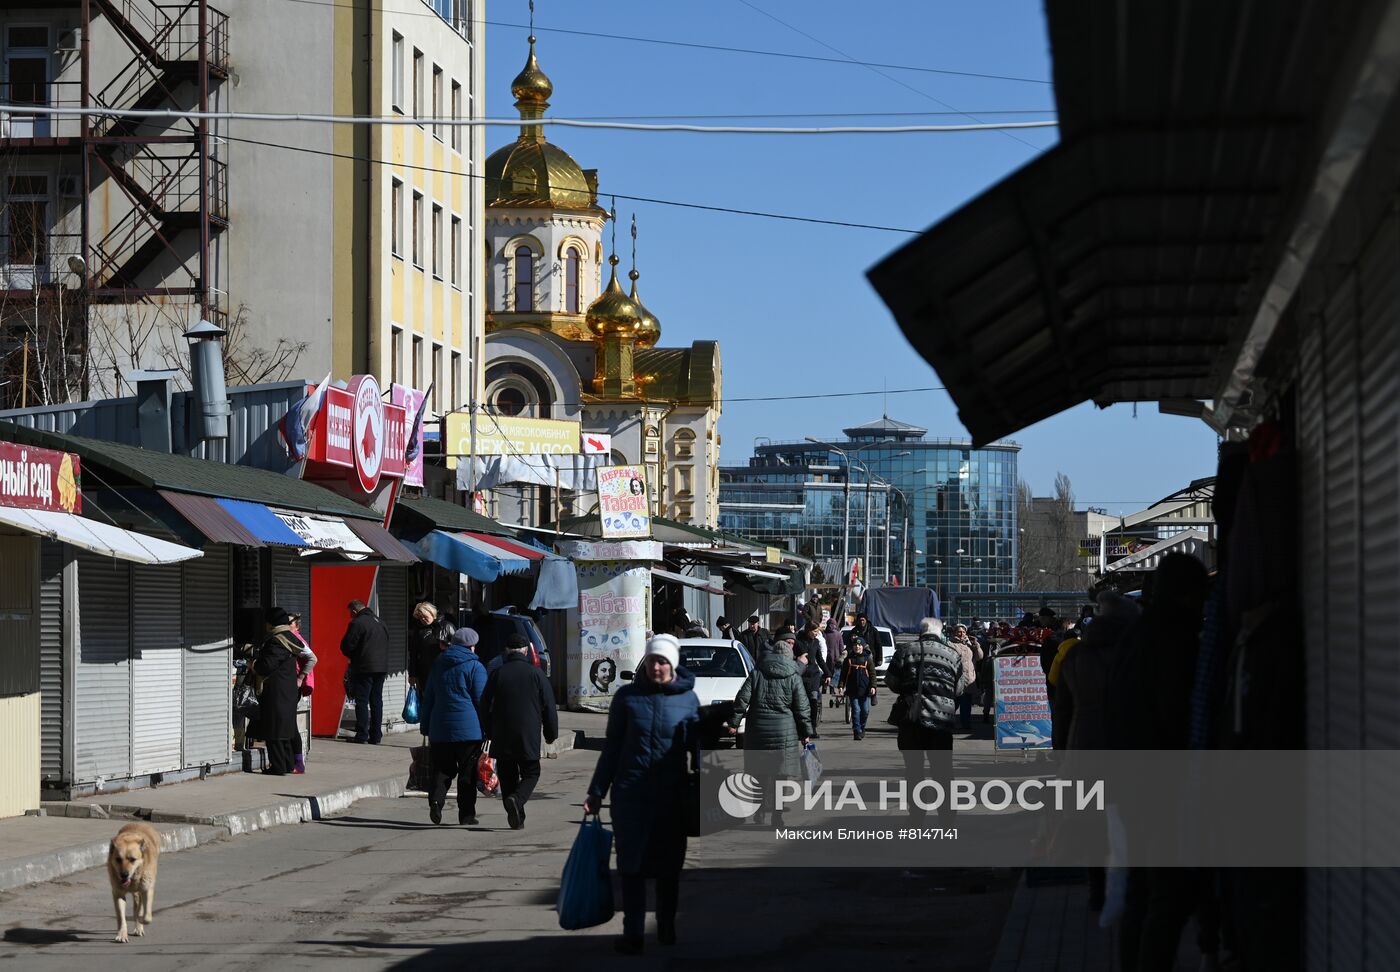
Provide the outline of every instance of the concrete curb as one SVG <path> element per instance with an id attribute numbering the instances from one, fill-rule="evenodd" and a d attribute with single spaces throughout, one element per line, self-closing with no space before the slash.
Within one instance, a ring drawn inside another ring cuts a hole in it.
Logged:
<path id="1" fill-rule="evenodd" d="M 105 864 L 110 844 L 108 839 L 71 846 L 20 860 L 0 864 L 0 891 L 9 890 L 29 884 L 50 881 Z M 162 853 L 169 853 L 188 849 L 224 837 L 226 832 L 215 828 L 186 825 L 162 833 Z"/>

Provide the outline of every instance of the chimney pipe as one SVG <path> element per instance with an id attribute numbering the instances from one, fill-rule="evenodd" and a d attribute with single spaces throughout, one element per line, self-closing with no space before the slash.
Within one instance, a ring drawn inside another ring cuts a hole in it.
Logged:
<path id="1" fill-rule="evenodd" d="M 223 350 L 219 339 L 228 333 L 207 320 L 202 319 L 183 335 L 190 340 L 191 371 L 193 390 L 191 429 L 193 439 L 198 443 L 208 439 L 227 440 L 231 408 L 226 392 Z"/>

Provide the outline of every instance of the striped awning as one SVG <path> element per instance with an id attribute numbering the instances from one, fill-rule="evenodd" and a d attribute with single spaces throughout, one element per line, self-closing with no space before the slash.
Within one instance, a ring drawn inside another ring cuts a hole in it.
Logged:
<path id="1" fill-rule="evenodd" d="M 531 563 L 529 559 L 467 534 L 433 529 L 417 540 L 405 541 L 405 545 L 421 558 L 484 583 L 494 582 L 501 575 L 528 573 Z"/>

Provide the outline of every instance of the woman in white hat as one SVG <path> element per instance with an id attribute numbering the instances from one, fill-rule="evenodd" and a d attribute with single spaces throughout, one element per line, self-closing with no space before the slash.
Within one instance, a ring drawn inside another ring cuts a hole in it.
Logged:
<path id="1" fill-rule="evenodd" d="M 646 907 L 646 877 L 656 879 L 657 939 L 661 945 L 675 944 L 679 878 L 686 852 L 685 796 L 688 753 L 698 760 L 699 702 L 693 690 L 695 677 L 679 665 L 679 642 L 674 636 L 662 634 L 649 639 L 638 678 L 615 693 L 610 706 L 605 742 L 585 799 L 585 811 L 596 814 L 609 790 L 623 896 L 624 934 L 615 944 L 621 954 L 641 954 Z"/>

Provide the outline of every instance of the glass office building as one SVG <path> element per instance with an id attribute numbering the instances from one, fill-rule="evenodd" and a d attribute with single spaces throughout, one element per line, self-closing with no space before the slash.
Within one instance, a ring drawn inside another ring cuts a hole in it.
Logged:
<path id="1" fill-rule="evenodd" d="M 1015 581 L 1017 549 L 1016 496 L 1018 444 L 1001 441 L 975 450 L 967 440 L 926 438 L 926 429 L 887 418 L 844 430 L 845 440 L 760 443 L 746 466 L 721 467 L 720 528 L 812 555 L 832 579 L 839 578 L 849 469 L 850 524 L 848 557 L 866 557 L 868 583 L 876 587 L 893 581 L 934 588 L 946 605 L 957 594 L 1012 592 Z M 956 611 L 959 615 L 1008 616 L 1017 609 L 1009 600 Z"/>

